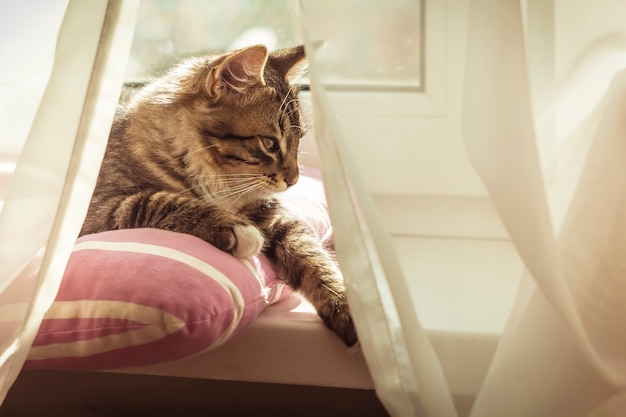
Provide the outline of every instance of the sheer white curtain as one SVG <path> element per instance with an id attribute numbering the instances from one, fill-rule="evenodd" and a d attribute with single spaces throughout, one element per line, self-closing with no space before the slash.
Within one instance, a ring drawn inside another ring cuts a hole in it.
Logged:
<path id="1" fill-rule="evenodd" d="M 1 197 L 4 201 L 0 215 L 0 404 L 5 397 L 21 368 L 45 312 L 54 299 L 68 258 L 84 217 L 95 182 L 122 84 L 122 79 L 133 33 L 137 2 L 117 1 L 41 1 L 32 2 L 1 1 L 0 11 L 5 40 L 11 39 L 11 46 L 1 48 L 3 67 L 0 78 L 2 114 L 13 116 L 3 121 L 0 149 L 0 161 L 5 168 L 16 163 L 15 169 L 3 169 Z"/>
<path id="2" fill-rule="evenodd" d="M 622 2 L 470 0 L 462 110 L 463 134 L 467 155 L 480 176 L 527 270 L 485 381 L 476 399 L 470 416 L 568 416 L 619 416 L 626 411 L 626 123 L 626 4 Z M 456 415 L 440 367 L 407 294 L 406 284 L 388 239 L 345 148 L 351 134 L 336 127 L 334 104 L 323 81 L 334 78 L 314 54 L 313 42 L 326 39 L 328 47 L 363 64 L 363 60 L 331 34 L 324 33 L 325 13 L 341 13 L 349 29 L 341 36 L 353 36 L 364 42 L 385 42 L 351 13 L 351 2 L 334 1 L 332 10 L 304 1 L 302 20 L 311 63 L 316 133 L 335 230 L 339 260 L 344 271 L 362 347 L 383 404 L 393 416 L 426 415 L 433 416 Z M 394 13 L 406 13 L 409 2 L 394 1 L 381 4 L 378 19 L 392 19 Z"/>
<path id="3" fill-rule="evenodd" d="M 626 32 L 613 22 L 626 19 L 624 2 L 482 0 L 470 1 L 465 69 L 463 122 L 466 150 L 528 270 L 490 369 L 472 410 L 471 416 L 598 416 L 621 416 L 626 408 L 626 271 L 623 254 L 626 243 L 626 117 Z M 26 51 L 44 51 L 41 83 L 28 86 L 36 112 L 25 128 L 3 129 L 17 136 L 0 138 L 1 163 L 17 152 L 20 156 L 0 213 L 0 401 L 17 376 L 44 312 L 52 301 L 86 210 L 104 149 L 130 47 L 137 3 L 125 1 L 42 1 L 47 7 L 52 41 L 28 45 Z M 356 36 L 364 42 L 383 42 L 350 12 L 358 3 L 337 1 L 330 3 L 302 1 L 303 24 L 310 60 L 317 133 L 336 241 L 363 350 L 382 402 L 393 416 L 456 416 L 450 393 L 436 354 L 421 326 L 391 244 L 345 147 L 346 132 L 339 130 L 324 79 L 333 76 L 318 64 L 312 43 L 324 38 L 324 17 L 331 13 L 344 14 L 351 29 L 340 36 Z M 379 19 L 393 19 L 394 13 L 417 12 L 418 2 L 398 0 L 380 3 Z M 545 64 L 561 52 L 556 22 L 572 26 L 563 36 L 578 36 L 577 41 L 567 43 L 571 59 Z M 17 2 L 2 2 L 0 10 L 5 20 Z M 29 132 L 24 146 L 14 146 L 20 132 Z M 537 18 L 545 18 L 547 25 L 536 27 Z M 2 63 L 21 59 L 17 54 Z"/>
<path id="4" fill-rule="evenodd" d="M 372 40 L 371 30 L 358 19 L 345 22 L 349 30 L 329 36 L 324 23 L 330 12 L 344 17 L 352 15 L 357 4 L 350 1 L 334 2 L 332 8 L 318 2 L 302 1 L 301 8 L 304 35 L 308 50 L 316 136 L 328 199 L 330 215 L 333 220 L 338 257 L 345 276 L 349 300 L 362 347 L 380 399 L 389 412 L 398 416 L 423 415 L 456 417 L 456 412 L 439 362 L 428 337 L 422 328 L 410 300 L 410 294 L 391 241 L 383 227 L 371 198 L 361 180 L 342 139 L 343 134 L 335 120 L 332 101 L 327 96 L 325 82 L 334 80 L 343 74 L 322 69 L 316 58 L 317 42 L 324 41 L 335 57 L 343 57 L 345 61 L 361 62 L 346 47 L 352 43 L 342 37 L 348 34 L 364 41 Z M 381 6 L 379 19 L 396 19 L 398 11 L 419 13 L 419 2 L 393 1 Z M 359 72 L 359 68 L 352 67 L 350 73 Z"/>
<path id="5" fill-rule="evenodd" d="M 468 154 L 484 182 L 528 271 L 490 371 L 472 412 L 477 416 L 558 416 L 623 415 L 626 403 L 619 405 L 626 381 L 626 270 L 623 256 L 626 242 L 626 117 L 626 4 L 622 2 L 528 2 L 527 27 L 524 32 L 522 7 L 518 1 L 473 1 L 470 9 L 464 109 L 465 142 Z M 566 44 L 573 59 L 567 60 L 553 47 L 554 68 L 550 68 L 528 39 L 546 28 L 535 27 L 537 8 L 553 16 L 554 37 L 544 36 L 545 43 Z M 578 26 L 566 27 L 569 21 L 578 21 Z"/>

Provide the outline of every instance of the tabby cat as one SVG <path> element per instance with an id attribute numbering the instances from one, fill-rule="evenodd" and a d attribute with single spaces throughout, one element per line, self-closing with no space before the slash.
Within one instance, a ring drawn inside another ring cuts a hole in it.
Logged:
<path id="1" fill-rule="evenodd" d="M 97 184 L 81 234 L 117 229 L 149 227 L 194 235 L 239 258 L 244 258 L 262 252 L 273 262 L 278 276 L 312 303 L 325 324 L 350 347 L 358 341 L 350 314 L 341 277 L 332 256 L 308 230 L 285 211 L 275 195 L 296 183 L 299 177 L 298 156 L 299 142 L 304 133 L 297 96 L 297 88 L 289 83 L 305 59 L 304 47 L 300 46 L 268 53 L 266 46 L 259 45 L 213 57 L 209 56 L 187 59 L 160 78 L 142 88 L 115 119 Z"/>

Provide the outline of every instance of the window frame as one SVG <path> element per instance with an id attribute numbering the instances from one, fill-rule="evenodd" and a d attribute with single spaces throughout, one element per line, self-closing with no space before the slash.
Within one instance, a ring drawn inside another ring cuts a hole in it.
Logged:
<path id="1" fill-rule="evenodd" d="M 431 117 L 446 115 L 446 0 L 422 0 L 421 27 L 421 85 L 417 88 L 409 86 L 405 88 L 397 87 L 374 86 L 370 88 L 365 87 L 358 90 L 353 87 L 345 88 L 334 86 L 328 90 L 328 94 L 332 99 L 338 114 L 342 115 L 370 117 L 375 116 L 391 116 L 404 117 L 408 116 Z M 309 99 L 306 95 L 308 86 L 304 85 L 303 97 Z"/>

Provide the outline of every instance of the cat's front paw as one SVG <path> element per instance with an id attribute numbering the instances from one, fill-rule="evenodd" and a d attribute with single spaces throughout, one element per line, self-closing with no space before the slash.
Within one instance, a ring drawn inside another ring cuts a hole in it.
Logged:
<path id="1" fill-rule="evenodd" d="M 318 313 L 325 325 L 338 335 L 347 347 L 357 344 L 358 338 L 347 301 L 344 296 L 340 299 L 329 302 L 323 306 L 318 311 Z"/>
<path id="2" fill-rule="evenodd" d="M 229 246 L 228 251 L 238 258 L 246 258 L 258 254 L 264 246 L 264 237 L 258 228 L 252 225 L 237 225 L 232 228 L 232 238 Z"/>

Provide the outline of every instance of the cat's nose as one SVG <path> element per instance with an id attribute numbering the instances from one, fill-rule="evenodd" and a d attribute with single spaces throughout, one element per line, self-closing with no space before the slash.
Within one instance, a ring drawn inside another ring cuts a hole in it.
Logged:
<path id="1" fill-rule="evenodd" d="M 284 177 L 284 180 L 288 187 L 290 187 L 296 184 L 299 178 L 299 172 L 297 169 L 291 172 L 287 172 Z"/>

